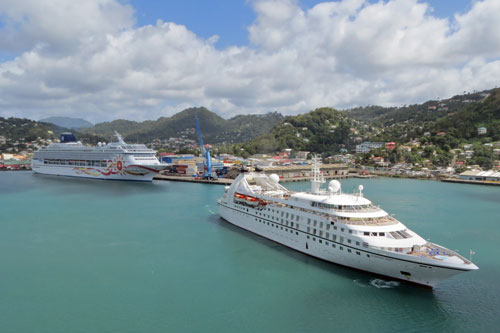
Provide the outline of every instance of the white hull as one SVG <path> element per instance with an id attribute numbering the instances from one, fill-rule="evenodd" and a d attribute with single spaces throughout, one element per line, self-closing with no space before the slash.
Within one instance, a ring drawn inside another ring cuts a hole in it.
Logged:
<path id="1" fill-rule="evenodd" d="M 146 181 L 151 182 L 156 173 L 156 172 L 145 169 L 140 173 L 136 172 L 131 173 L 127 172 L 125 168 L 121 171 L 110 169 L 111 168 L 99 167 L 73 166 L 67 165 L 47 165 L 33 161 L 32 166 L 32 171 L 39 174 L 63 176 L 98 179 L 107 180 L 141 181 Z"/>
<path id="2" fill-rule="evenodd" d="M 295 224 L 294 228 L 281 224 L 277 221 L 258 215 L 259 209 L 235 203 L 230 200 L 226 202 L 219 200 L 219 212 L 221 217 L 230 223 L 276 242 L 309 255 L 334 263 L 377 274 L 426 286 L 433 287 L 439 282 L 456 274 L 466 271 L 461 269 L 440 266 L 428 259 L 387 252 L 355 245 L 336 242 L 307 233 L 304 226 Z"/>

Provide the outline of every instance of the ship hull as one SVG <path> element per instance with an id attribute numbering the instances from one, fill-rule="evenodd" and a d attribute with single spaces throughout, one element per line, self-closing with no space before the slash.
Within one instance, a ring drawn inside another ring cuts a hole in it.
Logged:
<path id="1" fill-rule="evenodd" d="M 424 262 L 400 258 L 373 249 L 353 246 L 320 238 L 315 235 L 309 234 L 300 228 L 291 228 L 269 218 L 264 218 L 261 209 L 230 202 L 219 201 L 219 215 L 229 223 L 296 250 L 329 262 L 380 275 L 432 288 L 439 282 L 452 276 L 465 271 L 464 270 L 434 265 Z"/>
<path id="2" fill-rule="evenodd" d="M 60 165 L 48 165 L 34 162 L 32 165 L 33 172 L 39 174 L 85 178 L 105 180 L 141 181 L 147 182 L 151 182 L 158 171 L 148 166 L 135 166 L 128 168 L 124 167 L 123 170 L 110 170 L 110 168 L 105 168 L 80 166 Z"/>

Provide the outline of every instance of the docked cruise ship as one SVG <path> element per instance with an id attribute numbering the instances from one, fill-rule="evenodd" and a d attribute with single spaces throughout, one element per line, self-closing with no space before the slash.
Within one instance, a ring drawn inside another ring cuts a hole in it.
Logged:
<path id="1" fill-rule="evenodd" d="M 84 177 L 88 178 L 118 180 L 151 181 L 154 175 L 168 166 L 160 163 L 156 157 L 156 152 L 148 148 L 143 144 L 127 144 L 117 132 L 115 133 L 119 141 L 105 144 L 100 142 L 96 147 L 87 146 L 76 140 L 75 136 L 69 132 L 61 134 L 60 143 L 53 143 L 35 152 L 31 163 L 32 169 L 35 173 L 63 176 Z"/>
<path id="2" fill-rule="evenodd" d="M 220 216 L 225 220 L 237 226 L 284 245 L 315 257 L 334 263 L 373 273 L 430 287 L 434 287 L 440 281 L 459 273 L 479 269 L 472 262 L 455 252 L 426 240 L 408 228 L 402 223 L 364 197 L 362 184 L 356 193 L 348 194 L 342 192 L 340 183 L 336 180 L 329 181 L 328 190 L 321 190 L 321 184 L 325 182 L 320 172 L 319 164 L 316 160 L 313 166 L 312 192 L 293 192 L 280 185 L 278 176 L 259 173 L 241 173 L 231 186 L 226 187 L 225 192 L 218 202 Z"/>

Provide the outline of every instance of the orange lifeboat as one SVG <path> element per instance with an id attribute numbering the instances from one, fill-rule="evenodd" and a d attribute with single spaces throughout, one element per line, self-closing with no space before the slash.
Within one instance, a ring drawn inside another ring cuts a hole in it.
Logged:
<path id="1" fill-rule="evenodd" d="M 235 201 L 240 202 L 245 202 L 246 196 L 239 193 L 235 193 L 234 196 Z"/>
<path id="2" fill-rule="evenodd" d="M 258 198 L 248 196 L 247 198 L 246 196 L 246 203 L 251 206 L 255 206 L 259 205 L 260 201 Z"/>

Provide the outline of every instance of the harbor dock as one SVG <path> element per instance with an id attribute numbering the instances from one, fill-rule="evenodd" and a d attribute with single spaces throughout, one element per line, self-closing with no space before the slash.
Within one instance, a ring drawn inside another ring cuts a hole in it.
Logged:
<path id="1" fill-rule="evenodd" d="M 203 179 L 187 176 L 183 176 L 161 175 L 161 174 L 154 177 L 153 179 L 156 180 L 175 181 L 197 183 L 201 183 L 217 185 L 231 185 L 235 179 L 224 178 L 220 178 L 211 180 L 207 179 Z M 291 182 L 310 181 L 312 177 L 308 176 L 303 177 L 280 178 L 280 182 Z M 338 179 L 351 178 L 355 175 L 350 175 L 335 176 L 325 177 L 325 179 Z"/>
<path id="2" fill-rule="evenodd" d="M 449 178 L 442 178 L 441 181 L 446 182 L 457 183 L 468 184 L 483 185 L 487 185 L 500 186 L 500 181 L 486 180 L 469 180 L 465 179 Z"/>

